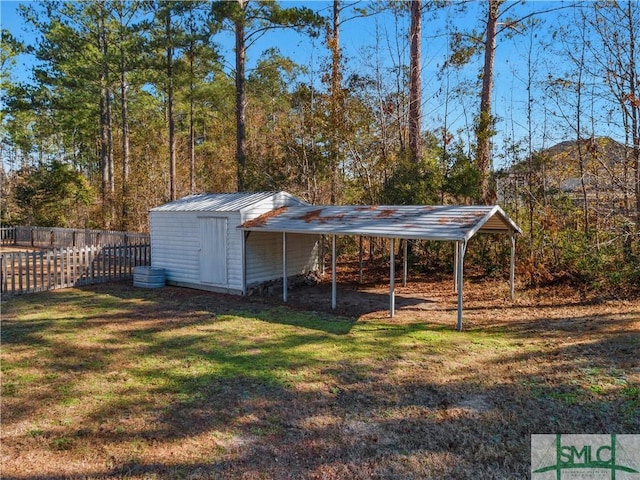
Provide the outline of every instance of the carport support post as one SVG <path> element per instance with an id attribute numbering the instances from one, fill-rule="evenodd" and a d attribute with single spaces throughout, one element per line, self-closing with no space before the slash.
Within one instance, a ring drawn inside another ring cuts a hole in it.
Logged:
<path id="1" fill-rule="evenodd" d="M 283 238 L 282 236 L 283 245 L 283 249 L 282 253 L 283 257 L 283 297 L 283 302 L 287 303 L 287 292 L 288 288 L 287 275 L 287 236 L 286 232 L 283 232 Z"/>
<path id="2" fill-rule="evenodd" d="M 325 272 L 325 235 L 321 235 L 321 268 L 321 272 L 322 278 L 324 278 Z"/>
<path id="3" fill-rule="evenodd" d="M 336 301 L 337 296 L 336 275 L 336 235 L 332 235 L 332 309 L 336 310 L 337 304 L 337 299 Z"/>
<path id="4" fill-rule="evenodd" d="M 389 291 L 390 299 L 390 317 L 394 318 L 395 312 L 395 242 L 393 237 L 390 240 L 390 293 Z"/>
<path id="5" fill-rule="evenodd" d="M 242 277 L 243 287 L 242 294 L 243 296 L 247 294 L 247 283 L 246 270 L 247 272 L 246 265 L 246 243 L 250 232 L 244 230 L 242 233 L 242 253 L 241 251 L 242 257 Z"/>
<path id="6" fill-rule="evenodd" d="M 458 289 L 458 265 L 459 261 L 458 248 L 458 242 L 454 242 L 454 265 L 453 274 L 454 278 L 453 285 L 453 289 L 454 293 L 457 293 Z"/>
<path id="7" fill-rule="evenodd" d="M 458 301 L 457 324 L 457 330 L 460 331 L 462 330 L 463 297 L 463 270 L 464 258 L 466 247 L 466 242 L 460 241 L 456 243 L 456 250 L 457 254 L 456 271 Z"/>
<path id="8" fill-rule="evenodd" d="M 363 281 L 363 237 L 359 235 L 359 283 L 361 284 Z"/>
<path id="9" fill-rule="evenodd" d="M 515 295 L 515 260 L 516 240 L 516 236 L 512 232 L 511 237 L 511 249 L 510 272 L 510 297 L 513 302 Z"/>
<path id="10" fill-rule="evenodd" d="M 408 269 L 408 239 L 404 239 L 403 242 L 403 262 L 404 260 L 403 269 L 403 287 L 406 287 L 407 283 Z"/>

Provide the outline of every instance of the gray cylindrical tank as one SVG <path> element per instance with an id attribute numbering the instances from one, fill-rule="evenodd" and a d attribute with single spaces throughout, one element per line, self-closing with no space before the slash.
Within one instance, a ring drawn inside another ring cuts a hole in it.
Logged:
<path id="1" fill-rule="evenodd" d="M 161 268 L 155 268 L 148 266 L 139 266 L 134 268 L 133 277 L 133 283 L 135 287 L 148 288 L 159 288 L 165 286 L 166 279 L 165 276 L 165 270 Z"/>

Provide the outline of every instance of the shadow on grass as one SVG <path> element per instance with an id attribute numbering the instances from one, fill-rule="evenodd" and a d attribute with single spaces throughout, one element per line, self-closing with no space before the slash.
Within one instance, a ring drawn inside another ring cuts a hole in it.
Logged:
<path id="1" fill-rule="evenodd" d="M 318 285 L 297 287 L 289 295 L 289 302 L 299 308 L 304 308 L 316 312 L 323 312 L 357 318 L 361 316 L 376 312 L 383 312 L 386 316 L 390 307 L 389 290 L 379 292 L 366 290 L 368 285 L 338 284 L 336 296 L 336 310 L 331 309 L 331 284 L 323 283 Z M 406 310 L 428 308 L 435 302 L 426 298 L 395 292 L 395 309 L 400 310 Z"/>
<path id="2" fill-rule="evenodd" d="M 276 306 L 277 307 L 256 313 L 249 312 L 248 315 L 268 323 L 286 325 L 324 332 L 336 335 L 345 335 L 349 333 L 356 322 L 354 319 L 321 313 L 303 311 L 294 307 Z M 235 315 L 247 316 L 247 312 L 237 311 Z"/>
<path id="3" fill-rule="evenodd" d="M 276 479 L 303 478 L 480 478 L 529 478 L 530 434 L 550 431 L 580 433 L 619 433 L 624 425 L 607 415 L 615 411 L 610 401 L 593 402 L 587 405 L 575 405 L 554 398 L 554 388 L 544 388 L 536 398 L 513 385 L 500 384 L 480 390 L 474 382 L 460 382 L 445 386 L 427 381 L 398 384 L 367 376 L 356 384 L 343 384 L 336 393 L 324 392 L 312 396 L 264 384 L 254 379 L 216 379 L 199 389 L 203 397 L 194 401 L 174 403 L 157 420 L 163 427 L 125 434 L 102 433 L 100 439 L 105 443 L 122 441 L 135 436 L 137 443 L 152 448 L 169 440 L 198 438 L 202 432 L 224 432 L 223 442 L 212 442 L 207 461 L 176 461 L 156 462 L 123 458 L 110 468 L 96 469 L 75 475 L 8 475 L 5 479 L 149 478 L 271 478 Z"/>
<path id="4" fill-rule="evenodd" d="M 580 330 L 541 315 L 533 328 L 531 321 L 459 334 L 438 323 L 355 322 L 332 316 L 303 313 L 288 307 L 243 302 L 227 297 L 173 289 L 141 293 L 106 288 L 69 294 L 63 299 L 85 313 L 82 318 L 21 320 L 14 310 L 8 326 L 9 349 L 36 350 L 41 370 L 61 374 L 36 396 L 18 391 L 9 400 L 11 407 L 27 402 L 31 409 L 17 412 L 4 408 L 6 426 L 41 416 L 52 407 L 64 412 L 64 402 L 75 395 L 89 405 L 83 410 L 75 407 L 73 425 L 42 429 L 40 443 L 21 433 L 11 446 L 19 459 L 22 449 L 69 445 L 55 454 L 66 463 L 95 454 L 96 464 L 79 474 L 27 474 L 8 472 L 3 479 L 158 478 L 459 478 L 529 478 L 530 433 L 640 433 L 635 398 L 589 392 L 588 386 L 574 381 L 577 369 L 588 367 L 629 371 L 638 360 L 632 319 L 597 319 L 588 336 Z M 81 397 L 88 378 L 107 390 L 114 381 L 113 395 L 94 400 Z M 538 334 L 545 334 L 551 344 L 528 351 L 518 350 Z M 113 306 L 105 313 L 91 310 L 93 304 L 103 301 Z M 171 455 L 189 448 L 196 450 L 188 461 Z M 581 342 L 566 343 L 569 332 L 581 336 Z M 158 448 L 167 455 L 166 461 L 158 461 Z M 54 444 L 62 433 L 68 444 Z"/>

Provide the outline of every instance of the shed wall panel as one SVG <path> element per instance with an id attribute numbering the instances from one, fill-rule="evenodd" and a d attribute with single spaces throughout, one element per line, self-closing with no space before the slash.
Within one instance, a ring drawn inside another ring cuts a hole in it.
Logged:
<path id="1" fill-rule="evenodd" d="M 177 215 L 170 212 L 151 212 L 150 217 L 151 250 L 152 266 L 165 269 L 167 281 L 175 281 L 195 283 L 199 283 L 199 234 L 197 217 L 193 215 Z"/>
<path id="2" fill-rule="evenodd" d="M 252 232 L 247 240 L 246 251 L 247 284 L 249 285 L 282 277 L 283 261 L 282 252 L 283 254 L 282 233 Z M 287 272 L 288 276 L 304 273 L 317 269 L 318 263 L 318 245 L 319 239 L 318 235 L 287 234 Z"/>
<path id="3" fill-rule="evenodd" d="M 227 260 L 228 270 L 227 275 L 229 287 L 234 289 L 243 290 L 243 277 L 242 254 L 242 238 L 243 232 L 236 228 L 240 221 L 240 214 L 236 212 L 229 222 L 229 227 L 227 231 Z"/>
<path id="4" fill-rule="evenodd" d="M 242 290 L 242 272 L 241 231 L 235 227 L 240 224 L 240 216 L 238 212 L 211 213 L 193 212 L 177 212 L 151 211 L 150 220 L 152 266 L 165 269 L 167 281 L 194 284 L 201 284 L 200 275 L 200 219 L 215 217 L 228 219 L 227 238 L 227 287 L 231 289 Z"/>

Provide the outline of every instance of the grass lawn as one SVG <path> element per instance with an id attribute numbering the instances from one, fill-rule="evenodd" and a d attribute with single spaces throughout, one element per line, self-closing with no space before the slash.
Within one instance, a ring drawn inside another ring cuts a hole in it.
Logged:
<path id="1" fill-rule="evenodd" d="M 21 296 L 2 302 L 2 479 L 162 478 L 269 479 L 505 479 L 530 478 L 530 433 L 640 433 L 640 300 L 585 304 L 572 290 L 534 290 L 521 293 L 515 304 L 495 297 L 493 283 L 466 286 L 465 332 L 455 332 L 455 295 L 440 285 L 425 286 L 434 296 L 430 308 L 401 310 L 392 320 L 381 311 L 352 319 L 254 300 L 170 287 L 158 290 L 133 289 L 130 284 L 120 283 Z"/>

